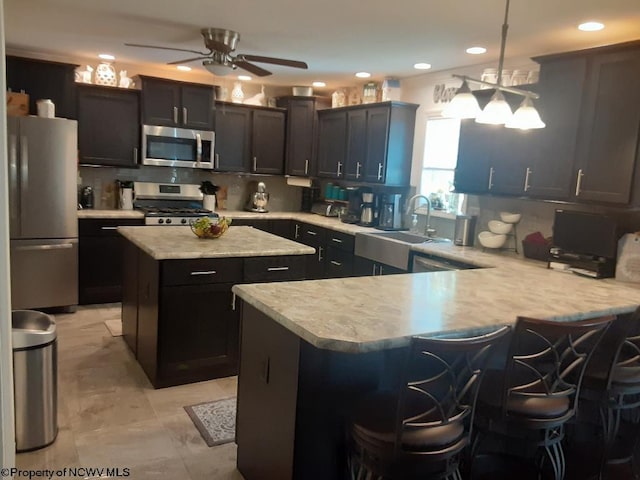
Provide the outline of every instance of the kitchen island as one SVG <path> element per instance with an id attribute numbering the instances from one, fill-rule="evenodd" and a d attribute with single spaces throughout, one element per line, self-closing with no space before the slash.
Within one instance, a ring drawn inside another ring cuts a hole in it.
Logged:
<path id="1" fill-rule="evenodd" d="M 122 313 L 123 337 L 152 383 L 156 388 L 237 374 L 239 317 L 231 290 L 233 285 L 245 282 L 273 282 L 305 279 L 305 256 L 316 253 L 313 248 L 250 227 L 232 226 L 220 239 L 198 239 L 187 226 L 137 226 L 133 227 L 119 227 L 118 231 L 125 239 Z"/>
<path id="2" fill-rule="evenodd" d="M 610 314 L 623 315 L 632 312 L 640 303 L 640 287 L 611 280 L 595 280 L 546 269 L 544 264 L 447 245 L 420 246 L 418 250 L 489 267 L 472 270 L 324 280 L 260 285 L 237 285 L 232 289 L 242 300 L 242 330 L 237 419 L 238 468 L 247 480 L 272 479 L 338 479 L 345 466 L 344 423 L 354 399 L 364 392 L 380 386 L 396 387 L 406 347 L 413 335 L 448 336 L 476 334 L 507 324 L 513 324 L 519 315 L 561 321 L 572 321 Z"/>

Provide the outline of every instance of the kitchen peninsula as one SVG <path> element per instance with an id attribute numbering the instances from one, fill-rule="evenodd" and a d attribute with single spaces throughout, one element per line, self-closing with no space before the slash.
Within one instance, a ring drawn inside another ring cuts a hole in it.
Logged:
<path id="1" fill-rule="evenodd" d="M 188 227 L 136 226 L 117 228 L 125 238 L 122 312 L 123 336 L 152 383 L 156 388 L 237 374 L 239 312 L 235 307 L 231 286 L 245 282 L 274 282 L 305 279 L 305 256 L 316 253 L 313 248 L 250 227 L 232 226 L 221 238 L 210 240 L 198 239 Z"/>
<path id="2" fill-rule="evenodd" d="M 505 255 L 486 254 L 476 249 L 431 244 L 418 250 L 488 267 L 471 270 L 256 285 L 237 285 L 232 289 L 242 300 L 242 330 L 237 419 L 238 468 L 247 480 L 278 479 L 338 479 L 345 464 L 344 418 L 352 402 L 358 395 L 379 385 L 395 386 L 405 347 L 412 335 L 442 335 L 475 334 L 506 324 L 513 324 L 518 315 L 565 321 L 573 321 L 608 314 L 622 315 L 632 312 L 640 303 L 640 287 L 611 280 L 594 280 L 546 269 L 541 262 L 525 261 Z"/>

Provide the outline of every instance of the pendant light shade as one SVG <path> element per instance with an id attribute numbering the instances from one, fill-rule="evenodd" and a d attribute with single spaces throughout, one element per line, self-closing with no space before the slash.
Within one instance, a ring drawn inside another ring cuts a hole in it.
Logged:
<path id="1" fill-rule="evenodd" d="M 466 80 L 465 79 L 454 97 L 444 110 L 443 109 L 442 115 L 449 118 L 466 119 L 475 118 L 480 114 L 481 110 L 477 100 L 471 91 Z"/>
<path id="2" fill-rule="evenodd" d="M 523 130 L 545 128 L 546 124 L 542 121 L 538 112 L 534 106 L 532 99 L 527 95 L 520 106 L 513 115 L 510 121 L 505 124 L 505 127 L 510 128 L 517 128 Z"/>
<path id="3" fill-rule="evenodd" d="M 503 94 L 500 90 L 496 90 L 491 99 L 476 119 L 476 123 L 499 125 L 503 125 L 510 121 L 513 115 L 510 107 Z"/>

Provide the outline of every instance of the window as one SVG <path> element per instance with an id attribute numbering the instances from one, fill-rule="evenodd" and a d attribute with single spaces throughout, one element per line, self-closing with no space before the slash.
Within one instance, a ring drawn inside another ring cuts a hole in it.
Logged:
<path id="1" fill-rule="evenodd" d="M 458 146 L 460 129 L 460 120 L 445 118 L 430 118 L 427 122 L 425 137 L 425 144 L 422 173 L 420 184 L 420 193 L 430 198 L 433 209 L 449 212 L 455 214 L 460 213 L 464 197 L 460 194 L 451 193 L 453 189 L 454 174 L 457 161 Z"/>

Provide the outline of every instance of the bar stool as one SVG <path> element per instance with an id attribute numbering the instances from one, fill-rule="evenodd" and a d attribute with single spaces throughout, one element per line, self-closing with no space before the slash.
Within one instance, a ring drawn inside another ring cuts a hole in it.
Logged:
<path id="1" fill-rule="evenodd" d="M 460 454 L 468 443 L 475 402 L 485 366 L 496 344 L 505 338 L 511 327 L 503 327 L 491 333 L 471 338 L 439 339 L 412 337 L 400 392 L 375 392 L 364 397 L 357 407 L 349 428 L 349 470 L 352 480 L 395 479 L 461 479 L 459 468 Z"/>
<path id="2" fill-rule="evenodd" d="M 472 467 L 481 453 L 505 454 L 531 460 L 537 468 L 538 475 L 542 475 L 547 460 L 551 466 L 554 480 L 562 480 L 565 475 L 565 458 L 562 443 L 564 436 L 564 424 L 575 415 L 584 370 L 595 348 L 614 317 L 609 316 L 590 320 L 574 322 L 557 322 L 519 317 L 515 325 L 504 370 L 492 370 L 487 372 L 479 395 L 475 420 L 476 432 L 472 448 Z"/>

